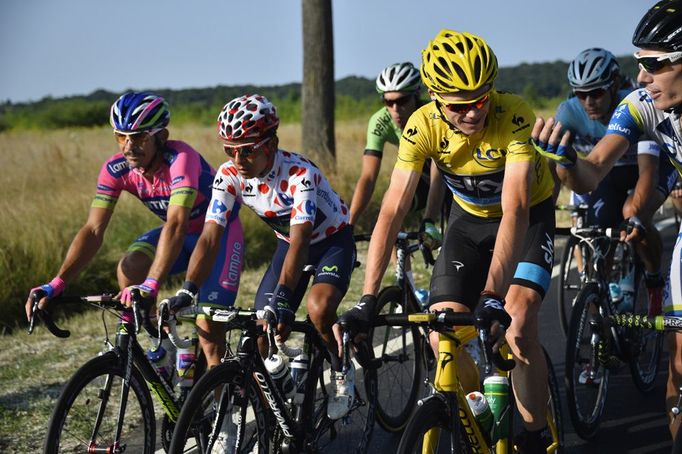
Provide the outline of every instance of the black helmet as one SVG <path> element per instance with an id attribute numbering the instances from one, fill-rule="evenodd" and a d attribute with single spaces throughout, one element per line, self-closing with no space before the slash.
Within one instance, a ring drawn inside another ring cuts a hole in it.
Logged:
<path id="1" fill-rule="evenodd" d="M 682 50 L 682 0 L 661 0 L 650 9 L 646 13 L 639 23 L 633 35 L 632 42 L 636 47 L 643 48 L 647 48 L 671 52 Z"/>

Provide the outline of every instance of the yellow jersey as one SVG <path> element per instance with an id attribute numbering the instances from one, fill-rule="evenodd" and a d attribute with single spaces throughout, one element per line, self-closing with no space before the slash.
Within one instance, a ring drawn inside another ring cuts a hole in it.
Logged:
<path id="1" fill-rule="evenodd" d="M 492 91 L 490 98 L 490 107 L 484 130 L 470 136 L 463 134 L 442 118 L 434 101 L 421 107 L 411 115 L 403 131 L 400 141 L 396 168 L 420 172 L 426 159 L 430 157 L 439 168 L 456 202 L 466 211 L 476 216 L 488 218 L 502 217 L 501 196 L 505 165 L 512 162 L 533 162 L 531 196 L 531 207 L 536 205 L 551 196 L 554 184 L 546 159 L 539 154 L 530 143 L 530 136 L 535 117 L 533 111 L 523 99 L 514 94 Z"/>

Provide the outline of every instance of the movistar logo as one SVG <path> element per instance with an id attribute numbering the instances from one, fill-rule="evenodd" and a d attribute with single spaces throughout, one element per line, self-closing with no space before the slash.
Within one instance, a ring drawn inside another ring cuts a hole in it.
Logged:
<path id="1" fill-rule="evenodd" d="M 325 272 L 338 272 L 338 266 L 335 265 L 331 266 L 326 266 L 326 265 L 322 267 L 322 270 Z"/>

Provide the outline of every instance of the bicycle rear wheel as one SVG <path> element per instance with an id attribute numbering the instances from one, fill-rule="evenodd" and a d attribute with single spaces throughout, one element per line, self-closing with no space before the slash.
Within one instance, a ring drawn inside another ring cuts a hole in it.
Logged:
<path id="1" fill-rule="evenodd" d="M 629 359 L 628 364 L 634 384 L 642 393 L 651 392 L 655 387 L 655 380 L 659 370 L 663 339 L 663 334 L 656 331 L 639 328 L 626 328 L 623 337 L 626 343 L 627 352 Z M 648 291 L 645 284 L 643 273 L 639 272 L 636 287 L 633 312 L 645 316 L 648 312 Z"/>
<path id="2" fill-rule="evenodd" d="M 609 370 L 598 361 L 595 340 L 600 337 L 602 333 L 595 333 L 590 323 L 603 304 L 597 283 L 588 283 L 579 293 L 574 306 L 569 327 L 565 363 L 568 406 L 571 419 L 576 432 L 584 439 L 592 439 L 596 434 L 600 424 L 606 400 L 609 376 Z"/>
<path id="3" fill-rule="evenodd" d="M 115 352 L 108 352 L 85 363 L 71 378 L 60 396 L 49 423 L 44 449 L 44 453 L 83 452 L 94 452 L 92 448 L 105 449 L 114 447 L 124 379 L 124 370 Z M 128 452 L 151 454 L 155 453 L 155 418 L 152 400 L 146 384 L 139 371 L 133 367 L 120 438 L 120 445 Z"/>
<path id="4" fill-rule="evenodd" d="M 324 381 L 325 372 L 321 369 L 316 396 L 314 419 L 314 438 L 317 452 L 327 452 L 333 450 L 340 452 L 367 453 L 375 421 L 377 393 L 377 384 L 376 369 L 368 367 L 361 367 L 357 361 L 353 360 L 355 364 L 355 398 L 352 406 L 347 415 L 338 420 L 330 420 L 327 416 L 327 403 L 329 399 L 330 385 Z M 366 343 L 358 346 L 359 351 L 356 356 L 361 359 L 360 363 L 367 364 L 374 357 L 367 357 L 371 355 Z"/>
<path id="5" fill-rule="evenodd" d="M 470 452 L 467 439 L 461 432 L 453 433 L 453 423 L 456 411 L 450 412 L 445 402 L 436 396 L 432 396 L 423 400 L 421 405 L 416 408 L 403 433 L 397 450 L 397 454 L 432 453 L 466 453 Z M 428 433 L 427 442 L 424 438 Z"/>
<path id="6" fill-rule="evenodd" d="M 383 326 L 374 327 L 370 335 L 375 357 L 380 365 L 376 371 L 378 384 L 377 405 L 377 419 L 381 427 L 390 432 L 396 432 L 404 428 L 417 401 L 421 379 L 422 361 L 421 355 L 423 342 L 417 327 Z M 382 315 L 403 313 L 410 312 L 410 308 L 405 307 L 405 296 L 402 289 L 396 286 L 384 288 L 380 293 L 377 302 L 377 313 Z"/>
<path id="7" fill-rule="evenodd" d="M 568 334 L 568 328 L 570 320 L 572 306 L 581 287 L 581 277 L 578 265 L 583 266 L 576 256 L 580 256 L 581 252 L 577 246 L 579 241 L 573 236 L 569 236 L 562 253 L 559 270 L 559 282 L 557 288 L 557 302 L 560 325 L 564 334 Z"/>
<path id="8" fill-rule="evenodd" d="M 561 409 L 560 390 L 559 385 L 552 362 L 547 352 L 543 346 L 543 351 L 545 355 L 548 374 L 548 382 L 549 396 L 547 412 L 548 412 L 548 427 L 552 435 L 553 445 L 548 449 L 548 453 L 563 453 L 564 439 L 564 429 Z"/>
<path id="9" fill-rule="evenodd" d="M 221 429 L 225 427 L 223 423 L 228 417 L 234 424 L 232 432 L 228 432 L 232 438 L 229 442 L 236 453 L 268 452 L 269 443 L 266 411 L 261 401 L 258 388 L 252 377 L 245 375 L 238 361 L 228 361 L 211 369 L 196 383 L 184 403 L 174 430 L 169 453 L 182 453 L 189 449 L 193 452 L 206 453 L 211 451 L 213 443 L 219 436 Z M 191 447 L 185 441 L 192 438 L 197 439 L 200 446 Z"/>

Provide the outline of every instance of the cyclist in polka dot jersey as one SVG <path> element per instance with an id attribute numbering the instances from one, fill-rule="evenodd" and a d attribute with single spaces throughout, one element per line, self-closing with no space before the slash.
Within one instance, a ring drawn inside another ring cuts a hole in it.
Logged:
<path id="1" fill-rule="evenodd" d="M 313 282 L 307 297 L 306 308 L 310 319 L 326 343 L 330 353 L 332 391 L 327 409 L 330 419 L 337 419 L 348 413 L 354 398 L 354 368 L 344 374 L 332 330 L 338 306 L 347 291 L 355 259 L 355 246 L 349 219 L 349 210 L 317 166 L 303 156 L 279 149 L 276 132 L 279 122 L 275 107 L 262 95 L 237 97 L 225 105 L 218 119 L 219 131 L 225 153 L 231 159 L 219 168 L 214 181 L 212 196 L 205 221 L 225 225 L 236 204 L 248 206 L 275 231 L 278 240 L 276 249 L 256 295 L 256 309 L 264 309 L 272 314 L 270 323 L 276 324 L 277 333 L 286 339 L 295 313 L 308 287 L 307 279 L 301 279 L 304 266 L 309 264 L 315 267 Z M 261 343 L 261 352 L 267 346 Z"/>

